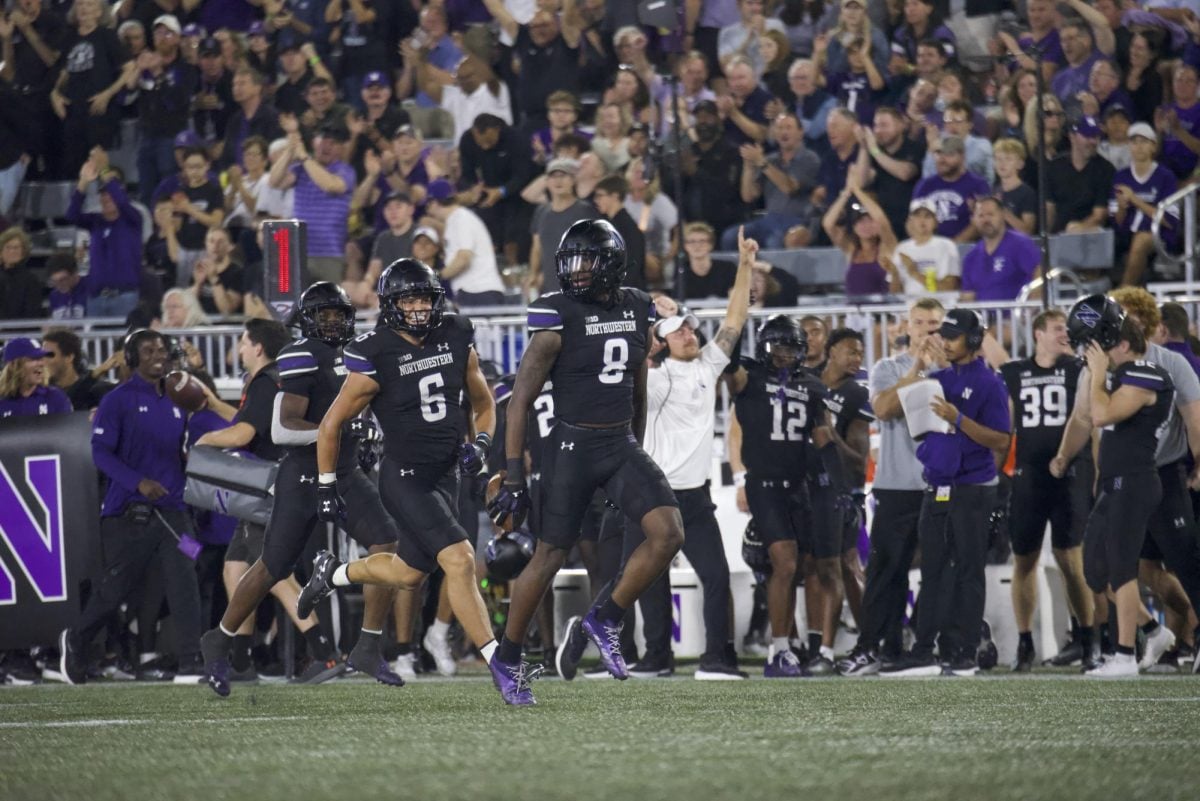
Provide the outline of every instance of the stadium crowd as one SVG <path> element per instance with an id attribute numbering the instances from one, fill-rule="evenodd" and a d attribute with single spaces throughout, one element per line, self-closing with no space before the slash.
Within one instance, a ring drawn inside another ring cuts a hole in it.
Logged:
<path id="1" fill-rule="evenodd" d="M 836 447 L 849 475 L 837 491 L 805 502 L 839 517 L 809 523 L 825 536 L 856 529 L 868 463 L 874 463 L 875 526 L 865 577 L 856 549 L 824 540 L 782 557 L 765 542 L 759 634 L 773 621 L 765 654 L 781 675 L 926 671 L 939 633 L 955 650 L 940 656 L 963 674 L 988 659 L 977 574 L 916 618 L 913 649 L 903 648 L 907 571 L 919 546 L 926 570 L 955 560 L 931 553 L 916 527 L 931 466 L 908 436 L 894 385 L 947 362 L 974 366 L 977 351 L 1001 369 L 1000 345 L 933 296 L 956 291 L 961 300 L 1011 301 L 1037 275 L 1038 74 L 1044 79 L 1047 228 L 1051 234 L 1114 230 L 1113 268 L 1082 276 L 1109 284 L 1142 333 L 1126 346 L 1158 342 L 1195 364 L 1186 315 L 1134 288 L 1157 276 L 1150 222 L 1158 203 L 1192 178 L 1200 153 L 1200 21 L 1189 7 L 1031 0 L 1015 12 L 991 0 L 966 4 L 701 0 L 680 5 L 675 32 L 639 23 L 636 3 L 586 1 L 409 3 L 212 0 L 16 1 L 0 21 L 0 214 L 16 223 L 0 234 L 0 320 L 122 318 L 133 328 L 198 328 L 215 318 L 248 317 L 238 357 L 249 380 L 271 365 L 290 338 L 262 302 L 263 219 L 295 217 L 306 221 L 310 278 L 340 286 L 359 310 L 377 310 L 376 284 L 387 265 L 410 256 L 431 265 L 460 311 L 534 299 L 558 287 L 554 250 L 569 226 L 582 219 L 607 220 L 626 243 L 626 284 L 658 295 L 661 370 L 692 358 L 692 343 L 671 343 L 699 327 L 677 305 L 691 300 L 738 298 L 739 265 L 713 254 L 739 251 L 740 230 L 766 251 L 829 246 L 845 254 L 844 296 L 903 296 L 915 303 L 893 338 L 901 353 L 861 372 L 862 338 L 816 317 L 796 321 L 817 395 L 858 394 L 857 416 L 836 414 L 804 436 Z M 200 515 L 194 564 L 175 547 L 183 504 L 155 505 L 183 489 L 122 471 L 119 443 L 94 441 L 98 469 L 109 481 L 105 519 L 123 518 L 134 496 L 147 538 L 130 557 L 138 636 L 114 627 L 92 672 L 150 677 L 199 675 L 198 634 L 221 617 L 227 594 L 256 558 L 225 553 L 244 533 L 235 521 Z M 7 337 L 0 391 L 5 416 L 98 408 L 106 392 L 141 392 L 168 362 L 205 378 L 202 356 L 182 340 L 141 336 L 108 364 L 87 366 L 77 334 L 57 328 L 38 341 Z M 1167 626 L 1139 619 L 1146 668 L 1190 654 L 1200 582 L 1194 549 L 1161 545 L 1143 557 L 1141 579 L 1167 611 Z M 1077 621 L 1059 662 L 1098 666 L 1095 654 L 1133 647 L 1107 628 L 1108 599 L 1084 572 L 1079 509 L 1053 543 Z M 418 613 L 397 603 L 388 658 L 407 677 L 426 650 L 435 669 L 453 673 L 448 592 L 429 592 L 425 638 L 412 633 Z M 240 410 L 218 399 L 208 378 L 207 407 L 186 422 L 186 438 L 241 448 L 272 435 L 248 391 Z M 39 220 L 20 218 L 22 186 L 31 181 L 73 183 L 62 219 L 78 231 L 74 250 L 38 251 Z M 1019 666 L 1029 667 L 1038 546 L 1000 534 L 970 554 L 976 568 L 1013 542 Z M 794 308 L 805 283 L 763 254 L 750 265 L 748 307 Z M 329 622 L 296 618 L 310 662 L 300 675 L 316 681 L 340 672 Z M 1038 366 L 1068 356 L 1064 316 L 1038 318 Z M 780 600 L 795 589 L 790 574 L 804 578 L 810 632 L 780 631 Z M 1006 448 L 1009 413 L 992 409 L 992 425 L 968 446 L 979 465 Z M 86 649 L 125 597 L 99 595 L 72 645 Z M 277 670 L 278 652 L 250 657 L 254 623 L 237 632 L 236 670 Z M 701 665 L 714 678 L 740 677 L 726 637 L 714 638 Z M 963 483 L 986 487 L 974 511 L 1007 508 L 995 464 Z M 668 675 L 672 656 L 664 647 L 626 656 L 635 676 Z M 154 634 L 164 592 L 175 623 L 173 654 L 158 659 Z M 844 597 L 861 635 L 853 653 L 832 652 Z M 1191 382 L 1172 371 L 1179 425 L 1193 433 Z M 9 654 L 1 667 L 14 682 L 35 674 L 26 654 Z M 738 472 L 739 504 L 754 511 L 754 466 Z M 986 378 L 1021 409 L 1021 375 Z M 982 338 L 959 357 L 924 342 Z M 166 433 L 159 445 L 182 482 L 183 457 Z M 481 497 L 463 500 L 463 526 L 478 527 Z M 1074 405 L 1053 394 L 1059 429 L 1069 428 Z M 619 551 L 584 558 L 591 571 L 621 563 Z M 611 529 L 619 513 L 598 502 L 596 528 Z M 874 416 L 881 435 L 873 454 L 862 439 Z M 232 443 L 219 434 L 231 424 L 247 439 Z M 1165 235 L 1178 237 L 1181 221 L 1168 214 Z M 831 469 L 804 479 L 827 489 Z M 138 177 L 130 182 L 118 163 L 124 153 Z M 276 593 L 290 609 L 298 587 Z M 1182 451 L 1158 467 L 1182 469 Z M 710 628 L 722 612 L 705 609 Z"/>

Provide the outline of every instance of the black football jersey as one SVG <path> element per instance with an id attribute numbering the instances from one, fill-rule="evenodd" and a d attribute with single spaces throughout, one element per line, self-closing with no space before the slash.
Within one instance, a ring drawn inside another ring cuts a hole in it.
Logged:
<path id="1" fill-rule="evenodd" d="M 307 397 L 309 402 L 304 416 L 304 421 L 319 424 L 338 395 L 347 374 L 342 355 L 337 349 L 320 340 L 301 338 L 282 349 L 276 359 L 282 392 Z M 343 473 L 354 468 L 356 464 L 358 442 L 354 438 L 342 436 L 336 472 Z M 292 453 L 310 458 L 315 462 L 316 444 L 291 449 Z"/>
<path id="2" fill-rule="evenodd" d="M 632 420 L 634 378 L 645 360 L 649 330 L 655 318 L 655 307 L 649 295 L 643 291 L 626 287 L 618 290 L 616 302 L 609 306 L 579 302 L 557 292 L 539 297 L 528 309 L 528 327 L 531 333 L 539 331 L 558 331 L 562 338 L 562 346 L 550 374 L 553 390 L 554 416 L 571 424 L 610 425 Z"/>
<path id="3" fill-rule="evenodd" d="M 530 452 L 531 473 L 540 473 L 545 443 L 548 441 L 555 422 L 552 389 L 552 382 L 547 381 L 529 411 L 526 424 L 526 449 Z M 489 470 L 493 473 L 506 466 L 506 431 L 507 407 L 511 392 L 514 376 L 506 376 L 496 386 L 497 421 L 494 445 L 489 454 Z"/>
<path id="4" fill-rule="evenodd" d="M 1166 370 L 1151 362 L 1138 361 L 1124 363 L 1106 376 L 1106 387 L 1110 393 L 1115 393 L 1121 386 L 1128 385 L 1156 392 L 1156 400 L 1153 404 L 1143 407 L 1126 420 L 1104 428 L 1101 435 L 1099 457 L 1100 476 L 1102 480 L 1118 476 L 1155 471 L 1155 458 L 1159 437 L 1163 434 L 1174 403 L 1174 386 Z"/>
<path id="5" fill-rule="evenodd" d="M 824 420 L 826 389 L 817 378 L 807 371 L 784 375 L 753 360 L 746 360 L 747 380 L 744 388 L 735 398 L 735 410 L 743 431 L 741 459 L 748 473 L 756 479 L 804 479 L 808 449 L 807 443 L 814 428 Z"/>
<path id="6" fill-rule="evenodd" d="M 1078 379 L 1084 362 L 1070 355 L 1062 355 L 1051 368 L 1040 367 L 1033 358 L 1005 363 L 1000 370 L 1014 409 L 1017 464 L 1042 468 L 1048 465 L 1057 452 L 1064 430 L 1073 410 Z"/>
<path id="7" fill-rule="evenodd" d="M 468 317 L 446 313 L 439 327 L 428 334 L 420 345 L 415 345 L 390 328 L 381 327 L 360 336 L 343 349 L 348 370 L 371 377 L 381 387 L 372 402 L 372 409 L 383 431 L 385 454 L 399 465 L 429 468 L 440 475 L 454 462 L 456 448 L 464 441 L 468 427 L 464 405 L 468 361 L 473 348 L 474 328 Z"/>
<path id="8" fill-rule="evenodd" d="M 850 377 L 834 388 L 826 388 L 825 404 L 833 419 L 833 425 L 837 435 L 844 440 L 852 423 L 857 420 L 864 420 L 868 425 L 876 420 L 870 405 L 868 389 L 854 377 Z"/>

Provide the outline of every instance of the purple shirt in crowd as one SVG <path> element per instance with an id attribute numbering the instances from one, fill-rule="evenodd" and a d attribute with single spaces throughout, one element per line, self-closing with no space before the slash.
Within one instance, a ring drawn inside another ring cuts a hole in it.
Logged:
<path id="1" fill-rule="evenodd" d="M 1178 183 L 1171 171 L 1154 161 L 1150 171 L 1144 181 L 1137 178 L 1133 171 L 1132 166 L 1118 171 L 1113 179 L 1114 191 L 1110 197 L 1109 212 L 1115 218 L 1117 207 L 1115 188 L 1119 184 L 1129 187 L 1135 196 L 1151 205 L 1155 206 L 1177 190 Z M 1127 210 L 1122 221 L 1114 226 L 1118 231 L 1130 233 L 1151 231 L 1152 218 L 1131 205 Z M 1177 233 L 1179 218 L 1178 208 L 1169 209 L 1164 219 Z"/>
<path id="2" fill-rule="evenodd" d="M 1168 341 L 1161 344 L 1164 348 L 1178 353 L 1186 359 L 1196 374 L 1200 377 L 1200 358 L 1193 352 L 1188 344 L 1184 342 Z"/>
<path id="3" fill-rule="evenodd" d="M 102 505 L 102 518 L 121 515 L 129 503 L 145 503 L 164 508 L 183 510 L 184 469 L 182 450 L 187 415 L 154 386 L 135 373 L 130 379 L 105 395 L 97 408 L 93 422 L 92 449 L 95 466 L 111 480 Z M 164 487 L 168 494 L 152 503 L 138 491 L 138 483 L 145 478 L 152 478 Z"/>
<path id="4" fill-rule="evenodd" d="M 295 164 L 291 168 L 297 179 L 294 191 L 294 216 L 308 222 L 308 256 L 343 258 L 347 234 L 347 226 L 351 197 L 356 185 L 356 176 L 352 166 L 340 161 L 335 161 L 324 168 L 333 175 L 342 178 L 346 185 L 346 192 L 338 194 L 329 194 L 319 188 L 311 178 L 302 164 Z"/>
<path id="5" fill-rule="evenodd" d="M 1051 91 L 1066 105 L 1074 102 L 1077 95 L 1081 92 L 1087 91 L 1090 73 L 1094 64 L 1103 58 L 1099 52 L 1093 51 L 1084 62 L 1075 67 L 1067 66 L 1061 68 L 1051 80 Z"/>
<path id="6" fill-rule="evenodd" d="M 937 235 L 949 238 L 953 238 L 967 228 L 971 221 L 973 199 L 989 195 L 990 190 L 985 179 L 965 170 L 962 175 L 953 181 L 949 181 L 936 174 L 930 176 L 919 181 L 914 189 L 913 199 L 930 199 L 936 204 L 938 225 L 936 231 Z"/>
<path id="7" fill-rule="evenodd" d="M 1001 377 L 981 358 L 962 366 L 951 365 L 931 373 L 929 377 L 940 382 L 946 400 L 955 406 L 964 417 L 988 428 L 1006 433 L 1010 431 L 1010 417 L 1007 391 Z M 991 450 L 969 438 L 960 428 L 948 434 L 928 433 L 917 447 L 916 455 L 924 466 L 923 476 L 930 487 L 987 484 L 997 478 L 995 458 Z"/>
<path id="8" fill-rule="evenodd" d="M 208 31 L 214 32 L 224 28 L 234 31 L 243 32 L 247 30 L 251 23 L 258 18 L 257 10 L 246 0 L 203 0 L 200 11 L 200 24 Z"/>
<path id="9" fill-rule="evenodd" d="M 13 398 L 0 398 L 0 418 L 32 416 L 44 416 L 54 414 L 70 414 L 73 410 L 72 404 L 66 394 L 58 388 L 49 386 L 37 386 L 29 396 Z"/>
<path id="10" fill-rule="evenodd" d="M 993 252 L 989 253 L 985 242 L 981 239 L 964 257 L 962 265 L 962 290 L 974 292 L 976 301 L 1015 299 L 1023 286 L 1033 279 L 1041 259 L 1040 248 L 1036 242 L 1022 233 L 1008 229 Z"/>
<path id="11" fill-rule="evenodd" d="M 1199 156 L 1188 148 L 1182 141 L 1173 135 L 1167 134 L 1164 139 L 1162 147 L 1162 162 L 1174 173 L 1177 178 L 1184 179 L 1190 176 L 1196 167 Z M 1166 107 L 1174 111 L 1181 127 L 1193 136 L 1200 136 L 1200 101 L 1187 108 L 1181 108 L 1177 103 Z"/>
<path id="12" fill-rule="evenodd" d="M 847 295 L 854 296 L 882 294 L 889 294 L 889 280 L 887 271 L 877 262 L 868 262 L 852 263 L 848 266 L 845 278 L 845 291 Z"/>
<path id="13" fill-rule="evenodd" d="M 88 288 L 89 296 L 97 296 L 106 288 L 123 292 L 139 290 L 142 256 L 142 216 L 132 204 L 125 190 L 117 179 L 111 179 L 101 187 L 112 198 L 119 211 L 117 219 L 110 222 L 98 213 L 83 213 L 84 195 L 76 189 L 72 194 L 66 215 L 67 221 L 90 231 Z"/>
<path id="14" fill-rule="evenodd" d="M 86 280 L 80 280 L 76 287 L 68 293 L 63 293 L 56 289 L 50 292 L 49 299 L 50 317 L 57 320 L 70 319 L 80 319 L 86 317 L 87 313 L 86 309 L 88 293 Z"/>

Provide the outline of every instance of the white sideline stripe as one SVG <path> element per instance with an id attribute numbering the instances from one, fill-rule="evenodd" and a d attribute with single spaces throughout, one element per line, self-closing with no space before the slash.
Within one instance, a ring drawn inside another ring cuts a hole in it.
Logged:
<path id="1" fill-rule="evenodd" d="M 0 722 L 0 729 L 80 728 L 118 726 L 155 725 L 167 724 L 172 725 L 214 724 L 291 721 L 308 720 L 311 716 L 260 716 L 255 717 L 210 718 L 194 720 L 107 719 L 101 720 L 50 721 Z"/>

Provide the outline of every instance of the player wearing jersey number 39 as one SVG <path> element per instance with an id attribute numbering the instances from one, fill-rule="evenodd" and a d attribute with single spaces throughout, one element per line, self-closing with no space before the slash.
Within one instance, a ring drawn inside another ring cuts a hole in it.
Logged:
<path id="1" fill-rule="evenodd" d="M 446 296 L 433 270 L 416 259 L 399 259 L 384 271 L 378 282 L 381 326 L 346 345 L 343 358 L 350 375 L 321 423 L 317 443 L 319 516 L 330 521 L 347 513 L 332 472 L 338 457 L 338 430 L 370 405 L 384 432 L 384 456 L 380 464 L 380 497 L 401 531 L 396 554 L 378 554 L 343 565 L 327 553 L 318 554 L 311 579 L 299 599 L 300 612 L 336 587 L 355 583 L 414 587 L 437 566 L 444 570 L 451 607 L 472 642 L 490 662 L 496 647 L 485 605 L 475 581 L 475 553 L 456 514 L 459 475 L 476 476 L 482 469 L 495 425 L 495 405 L 473 345 L 473 328 L 468 318 L 442 312 Z M 476 439 L 467 443 L 468 422 L 463 400 L 469 400 Z"/>
<path id="2" fill-rule="evenodd" d="M 530 619 L 577 538 L 592 495 L 601 486 L 628 517 L 639 521 L 647 540 L 635 549 L 610 587 L 601 591 L 586 616 L 569 627 L 556 662 L 564 678 L 572 679 L 588 638 L 596 643 L 607 671 L 620 680 L 629 676 L 620 648 L 621 619 L 632 603 L 666 569 L 682 545 L 684 533 L 677 501 L 662 471 L 640 447 L 646 423 L 647 343 L 656 308 L 646 292 L 621 286 L 626 266 L 625 243 L 610 223 L 601 219 L 575 222 L 564 234 L 555 256 L 560 292 L 541 296 L 529 309 L 528 322 L 532 337 L 520 364 L 506 418 L 506 469 L 501 490 L 488 508 L 494 521 L 522 520 L 530 508 L 522 455 L 529 409 L 548 378 L 552 379 L 556 422 L 543 464 L 540 533 L 534 556 L 514 585 L 507 626 L 492 669 L 509 703 L 526 706 L 535 702 L 522 675 L 521 654 Z"/>

